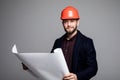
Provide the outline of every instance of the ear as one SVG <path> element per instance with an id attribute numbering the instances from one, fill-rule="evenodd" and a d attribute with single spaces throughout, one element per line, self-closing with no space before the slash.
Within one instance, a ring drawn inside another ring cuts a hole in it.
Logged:
<path id="1" fill-rule="evenodd" d="M 80 20 L 79 18 L 77 21 L 77 26 L 79 26 Z"/>

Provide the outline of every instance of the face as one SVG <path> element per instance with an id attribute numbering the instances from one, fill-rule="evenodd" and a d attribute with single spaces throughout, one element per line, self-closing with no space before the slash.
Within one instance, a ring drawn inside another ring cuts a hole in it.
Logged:
<path id="1" fill-rule="evenodd" d="M 63 24 L 64 30 L 65 30 L 67 34 L 71 34 L 75 32 L 77 29 L 78 24 L 79 26 L 79 20 L 74 19 L 70 19 L 68 20 L 63 20 Z"/>

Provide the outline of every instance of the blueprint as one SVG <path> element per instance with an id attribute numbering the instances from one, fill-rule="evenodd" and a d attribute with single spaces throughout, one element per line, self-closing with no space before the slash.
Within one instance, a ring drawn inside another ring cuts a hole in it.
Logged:
<path id="1" fill-rule="evenodd" d="M 69 73 L 68 66 L 67 68 L 66 62 L 64 58 L 63 53 L 61 48 L 58 48 L 54 50 L 54 53 L 19 53 L 17 50 L 16 45 L 14 45 L 12 49 L 13 54 L 17 56 L 18 59 L 28 67 L 30 71 L 29 72 L 33 74 L 39 79 L 42 80 L 62 80 L 64 75 L 68 73 Z"/>

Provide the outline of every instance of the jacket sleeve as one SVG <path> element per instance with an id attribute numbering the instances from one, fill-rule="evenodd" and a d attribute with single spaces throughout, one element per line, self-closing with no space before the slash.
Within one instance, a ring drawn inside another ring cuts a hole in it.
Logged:
<path id="1" fill-rule="evenodd" d="M 82 71 L 77 73 L 78 80 L 88 80 L 94 76 L 96 75 L 98 68 L 96 58 L 96 53 L 93 43 L 92 39 L 87 40 L 87 43 L 84 44 L 86 55 L 86 60 L 87 58 L 86 62 L 87 68 L 86 69 Z"/>
<path id="2" fill-rule="evenodd" d="M 52 48 L 51 53 L 55 52 L 54 51 L 54 49 L 56 49 L 58 45 L 58 39 L 56 39 Z"/>

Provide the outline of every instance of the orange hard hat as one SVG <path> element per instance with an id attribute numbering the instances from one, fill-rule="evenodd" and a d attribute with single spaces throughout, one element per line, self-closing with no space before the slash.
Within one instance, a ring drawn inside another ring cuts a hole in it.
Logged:
<path id="1" fill-rule="evenodd" d="M 79 19 L 80 17 L 77 9 L 72 6 L 67 6 L 66 9 L 65 7 L 61 13 L 61 18 L 62 20 L 67 19 Z"/>

